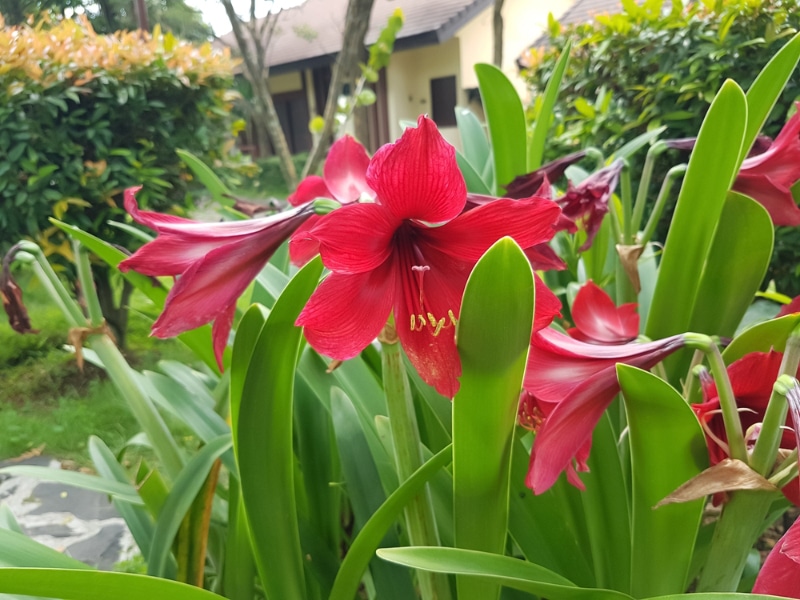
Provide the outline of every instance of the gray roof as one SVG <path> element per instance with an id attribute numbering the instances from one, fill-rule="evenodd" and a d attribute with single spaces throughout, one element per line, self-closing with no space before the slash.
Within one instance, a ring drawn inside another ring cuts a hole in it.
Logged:
<path id="1" fill-rule="evenodd" d="M 277 28 L 268 50 L 268 63 L 273 74 L 332 63 L 342 46 L 347 0 L 308 0 L 303 4 L 294 8 L 282 10 L 278 18 Z M 385 26 L 390 15 L 398 8 L 402 9 L 404 16 L 404 24 L 398 35 L 394 49 L 398 50 L 440 43 L 452 37 L 457 31 L 491 4 L 493 0 L 375 0 L 366 39 L 367 46 L 374 43 Z M 233 33 L 220 37 L 223 42 L 234 47 Z"/>
<path id="2" fill-rule="evenodd" d="M 555 15 L 557 20 L 562 26 L 577 25 L 590 22 L 598 15 L 609 14 L 614 14 L 622 12 L 622 5 L 620 0 L 578 0 L 561 16 Z M 531 46 L 535 48 L 546 45 L 550 36 L 546 32 L 536 39 Z"/>

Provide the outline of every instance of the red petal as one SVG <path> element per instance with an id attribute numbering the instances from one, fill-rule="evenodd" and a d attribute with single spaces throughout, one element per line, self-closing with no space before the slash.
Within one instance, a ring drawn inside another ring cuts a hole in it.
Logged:
<path id="1" fill-rule="evenodd" d="M 437 247 L 440 251 L 463 260 L 475 262 L 498 240 L 505 236 L 511 237 L 524 249 L 550 240 L 555 233 L 554 224 L 561 213 L 560 209 L 554 202 L 541 198 L 534 197 L 522 200 L 499 199 L 470 210 L 442 226 L 430 229 L 426 237 L 431 245 Z"/>
<path id="2" fill-rule="evenodd" d="M 417 128 L 408 128 L 397 142 L 381 147 L 371 160 L 367 173 L 367 183 L 377 194 L 378 199 L 398 220 L 411 219 L 433 223 L 446 222 L 456 217 L 462 210 L 466 201 L 466 186 L 455 159 L 455 149 L 445 141 L 430 119 L 420 116 Z"/>
<path id="3" fill-rule="evenodd" d="M 202 259 L 197 261 L 179 277 L 167 296 L 163 312 L 153 325 L 152 334 L 162 338 L 168 338 L 215 320 L 227 312 L 257 275 L 281 242 L 256 238 L 251 238 L 238 241 L 213 250 Z"/>
<path id="4" fill-rule="evenodd" d="M 617 344 L 632 341 L 638 336 L 639 320 L 636 303 L 627 304 L 617 308 L 609 296 L 598 286 L 590 280 L 579 291 L 575 298 L 572 308 L 572 317 L 580 336 L 573 336 L 584 341 L 608 344 Z"/>
<path id="5" fill-rule="evenodd" d="M 452 398 L 458 390 L 458 378 L 461 374 L 461 365 L 454 339 L 455 327 L 459 315 L 463 292 L 472 264 L 455 260 L 450 257 L 423 245 L 421 249 L 427 264 L 425 271 L 415 271 L 411 267 L 418 266 L 410 252 L 399 252 L 397 258 L 397 285 L 394 308 L 396 326 L 401 343 L 412 364 L 423 379 L 445 397 Z"/>
<path id="6" fill-rule="evenodd" d="M 800 296 L 796 296 L 787 304 L 782 306 L 776 317 L 777 318 L 791 314 L 795 313 L 800 312 Z"/>
<path id="7" fill-rule="evenodd" d="M 307 234 L 307 237 L 318 242 L 323 264 L 331 270 L 342 273 L 364 273 L 379 267 L 389 258 L 393 249 L 392 238 L 398 225 L 392 218 L 391 214 L 383 206 L 372 203 L 347 205 L 330 213 L 318 221 L 317 226 Z"/>
<path id="8" fill-rule="evenodd" d="M 228 343 L 229 336 L 232 326 L 236 308 L 236 304 L 232 303 L 227 309 L 223 311 L 215 318 L 212 329 L 212 339 L 215 356 L 218 365 L 221 371 L 224 369 L 223 364 L 223 355 Z"/>
<path id="9" fill-rule="evenodd" d="M 336 199 L 323 178 L 317 175 L 310 175 L 301 181 L 294 192 L 286 200 L 293 206 L 298 206 L 309 203 L 317 198 L 327 198 Z"/>
<path id="10" fill-rule="evenodd" d="M 534 270 L 540 270 L 544 271 L 551 270 L 562 270 L 566 269 L 566 264 L 547 243 L 542 243 L 525 249 L 525 253 L 531 263 Z"/>
<path id="11" fill-rule="evenodd" d="M 561 307 L 561 303 L 555 295 L 536 273 L 534 274 L 535 290 L 535 312 L 533 326 L 533 333 L 543 330 L 551 324 L 555 317 L 560 316 Z"/>
<path id="12" fill-rule="evenodd" d="M 391 311 L 395 288 L 395 276 L 389 260 L 383 265 L 372 271 L 349 275 L 333 273 L 325 279 L 314 293 L 297 319 L 296 324 L 305 328 L 304 332 L 309 344 L 319 352 L 335 359 L 344 360 L 352 358 L 362 351 L 379 333 L 386 323 Z"/>
<path id="13" fill-rule="evenodd" d="M 775 226 L 795 226 L 800 225 L 800 210 L 794 200 L 789 187 L 782 185 L 763 173 L 746 173 L 742 170 L 737 177 L 733 186 L 733 190 L 751 197 L 762 205 L 767 210 Z"/>
<path id="14" fill-rule="evenodd" d="M 291 237 L 289 243 L 289 251 L 291 262 L 297 266 L 303 266 L 312 259 L 319 253 L 319 244 L 316 240 L 309 237 L 308 232 L 317 224 L 321 216 L 316 214 L 310 216 L 307 221 L 300 226 Z"/>
<path id="15" fill-rule="evenodd" d="M 364 147 L 348 134 L 333 143 L 324 164 L 324 177 L 328 187 L 336 200 L 343 204 L 357 201 L 362 194 L 366 194 L 373 198 L 375 194 L 366 182 L 366 173 L 370 159 Z"/>
<path id="16" fill-rule="evenodd" d="M 798 556 L 798 546 L 800 546 L 800 520 L 797 520 L 789 529 L 770 552 L 756 579 L 752 592 L 756 594 L 763 594 L 779 596 L 789 598 L 800 598 L 800 556 Z"/>
<path id="17" fill-rule="evenodd" d="M 525 483 L 537 494 L 541 494 L 553 485 L 562 471 L 566 470 L 572 461 L 591 439 L 592 432 L 600 418 L 619 390 L 615 369 L 612 365 L 587 380 L 582 381 L 554 410 L 547 418 L 535 439 L 532 453 L 531 466 Z"/>

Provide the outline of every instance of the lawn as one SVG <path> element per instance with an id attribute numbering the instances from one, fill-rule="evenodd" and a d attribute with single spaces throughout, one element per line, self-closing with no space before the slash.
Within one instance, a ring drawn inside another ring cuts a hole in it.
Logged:
<path id="1" fill-rule="evenodd" d="M 101 369 L 87 363 L 82 371 L 78 368 L 73 355 L 63 348 L 67 338 L 67 324 L 56 306 L 52 304 L 38 281 L 24 272 L 18 272 L 16 277 L 24 292 L 24 299 L 37 334 L 19 335 L 10 328 L 5 313 L 0 311 L 0 434 L 0 460 L 13 458 L 30 451 L 41 452 L 82 465 L 87 463 L 85 448 L 89 435 L 98 435 L 114 450 L 120 449 L 126 441 L 139 431 L 137 423 L 112 384 Z M 139 368 L 154 368 L 161 358 L 190 359 L 191 353 L 175 340 L 157 340 L 148 336 L 150 321 L 134 309 L 147 301 L 136 293 L 132 300 L 126 355 L 130 363 Z"/>

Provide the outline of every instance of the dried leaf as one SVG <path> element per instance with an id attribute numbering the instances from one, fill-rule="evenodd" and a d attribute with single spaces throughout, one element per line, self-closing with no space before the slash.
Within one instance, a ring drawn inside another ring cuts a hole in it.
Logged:
<path id="1" fill-rule="evenodd" d="M 30 319 L 22 298 L 22 291 L 11 276 L 10 269 L 10 264 L 18 248 L 14 245 L 3 260 L 2 271 L 0 274 L 0 296 L 2 299 L 3 307 L 8 317 L 9 323 L 13 330 L 21 334 L 30 333 L 38 333 L 38 330 L 33 329 L 31 325 Z"/>
<path id="2" fill-rule="evenodd" d="M 717 493 L 739 490 L 765 490 L 780 493 L 779 489 L 762 476 L 740 460 L 727 458 L 716 465 L 712 466 L 679 487 L 673 492 L 653 507 L 657 508 L 672 503 L 686 502 Z"/>
<path id="3" fill-rule="evenodd" d="M 618 244 L 616 247 L 621 263 L 637 294 L 641 291 L 641 285 L 638 270 L 638 260 L 645 247 L 639 244 L 633 245 L 624 245 Z"/>

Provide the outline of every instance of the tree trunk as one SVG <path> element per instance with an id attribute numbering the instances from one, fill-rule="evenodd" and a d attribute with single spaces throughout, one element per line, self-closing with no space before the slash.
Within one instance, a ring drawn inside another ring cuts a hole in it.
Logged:
<path id="1" fill-rule="evenodd" d="M 502 68 L 503 42 L 503 22 L 502 11 L 504 0 L 495 0 L 493 14 L 493 43 L 494 47 L 493 58 L 493 63 L 497 68 Z"/>
<path id="2" fill-rule="evenodd" d="M 315 141 L 303 170 L 303 177 L 316 171 L 324 156 L 330 144 L 334 130 L 337 101 L 343 84 L 356 65 L 365 45 L 364 41 L 367 31 L 374 0 L 349 0 L 343 37 L 343 46 L 334 68 L 325 109 L 323 116 L 324 126 L 322 131 Z"/>
<path id="3" fill-rule="evenodd" d="M 289 189 L 294 189 L 298 182 L 297 174 L 288 144 L 277 114 L 271 94 L 267 85 L 268 69 L 266 62 L 266 52 L 279 15 L 268 15 L 257 25 L 254 12 L 252 8 L 247 36 L 242 22 L 236 14 L 231 0 L 221 0 L 230 21 L 235 39 L 243 61 L 244 73 L 252 87 L 254 98 L 254 106 L 253 117 L 261 123 L 262 130 L 268 133 L 274 152 L 279 157 L 281 171 Z"/>
<path id="4" fill-rule="evenodd" d="M 103 315 L 108 325 L 116 338 L 116 343 L 119 348 L 124 349 L 126 345 L 130 298 L 134 288 L 127 280 L 123 280 L 119 305 L 114 300 L 114 291 L 110 279 L 109 269 L 95 266 L 95 288 Z"/>

